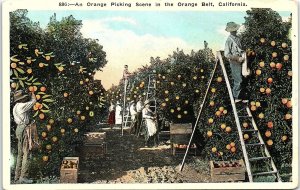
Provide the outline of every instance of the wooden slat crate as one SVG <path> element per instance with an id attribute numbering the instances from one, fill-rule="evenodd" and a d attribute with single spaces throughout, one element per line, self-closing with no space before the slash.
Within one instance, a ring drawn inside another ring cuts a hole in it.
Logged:
<path id="1" fill-rule="evenodd" d="M 60 170 L 60 183 L 77 183 L 78 175 L 79 157 L 64 157 L 64 158 L 61 165 Z"/>
<path id="2" fill-rule="evenodd" d="M 242 160 L 232 161 L 210 161 L 211 178 L 212 182 L 227 182 L 240 181 L 244 181 L 245 179 L 245 165 L 243 160 L 241 159 Z"/>
<path id="3" fill-rule="evenodd" d="M 173 155 L 180 154 L 185 154 L 187 147 L 187 146 L 185 143 L 184 145 L 178 144 L 172 144 L 172 153 Z M 197 148 L 195 143 L 191 144 L 191 146 L 190 146 L 188 154 L 196 155 Z"/>
<path id="4" fill-rule="evenodd" d="M 84 144 L 101 144 L 106 141 L 106 132 L 89 132 L 85 134 L 85 138 L 86 137 L 84 141 Z"/>
<path id="5" fill-rule="evenodd" d="M 170 139 L 172 144 L 188 144 L 189 141 L 191 136 L 192 130 L 192 124 L 190 123 L 178 123 L 176 124 L 171 124 L 170 127 Z"/>

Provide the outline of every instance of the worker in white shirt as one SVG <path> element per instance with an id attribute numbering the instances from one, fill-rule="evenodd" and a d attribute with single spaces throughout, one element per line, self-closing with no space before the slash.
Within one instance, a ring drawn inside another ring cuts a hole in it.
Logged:
<path id="1" fill-rule="evenodd" d="M 131 121 L 130 130 L 130 134 L 134 134 L 136 130 L 136 126 L 137 122 L 136 118 L 137 116 L 136 105 L 134 100 L 133 99 L 130 103 L 130 109 Z"/>
<path id="2" fill-rule="evenodd" d="M 142 115 L 146 122 L 146 128 L 145 133 L 146 131 L 145 138 L 145 147 L 148 147 L 149 145 L 150 139 L 153 139 L 154 145 L 154 147 L 157 147 L 158 143 L 158 138 L 156 116 L 152 110 L 150 108 L 150 101 L 148 100 L 146 100 L 144 104 L 144 108 L 142 111 Z"/>
<path id="3" fill-rule="evenodd" d="M 137 121 L 135 134 L 138 136 L 140 134 L 138 134 L 140 130 L 142 121 L 142 111 L 144 106 L 143 103 L 143 98 L 140 96 L 138 101 L 136 105 L 136 109 L 137 113 L 136 118 Z"/>
<path id="4" fill-rule="evenodd" d="M 29 127 L 30 122 L 29 115 L 30 111 L 36 102 L 36 98 L 34 94 L 32 92 L 31 99 L 32 100 L 29 100 L 29 96 L 26 94 L 21 90 L 14 92 L 14 102 L 16 103 L 14 107 L 13 108 L 13 112 L 14 120 L 17 125 L 16 132 L 16 136 L 18 140 L 18 153 L 16 162 L 15 177 L 15 182 L 18 183 L 32 183 L 32 180 L 28 179 L 28 175 L 29 161 L 28 162 L 29 154 L 29 149 L 30 149 L 29 145 L 30 141 L 28 132 L 27 128 Z"/>

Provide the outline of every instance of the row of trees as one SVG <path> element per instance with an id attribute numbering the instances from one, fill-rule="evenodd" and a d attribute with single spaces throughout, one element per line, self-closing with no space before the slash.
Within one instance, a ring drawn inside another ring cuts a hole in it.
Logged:
<path id="1" fill-rule="evenodd" d="M 10 48 L 11 62 L 10 66 L 11 72 L 11 92 L 21 89 L 27 92 L 33 92 L 36 96 L 37 102 L 34 106 L 32 111 L 33 119 L 36 120 L 39 138 L 41 139 L 40 147 L 33 155 L 33 162 L 31 170 L 35 175 L 42 176 L 57 175 L 62 156 L 75 156 L 74 147 L 81 143 L 84 137 L 84 133 L 89 130 L 99 121 L 93 116 L 102 114 L 104 110 L 104 104 L 103 99 L 105 91 L 101 84 L 101 81 L 94 81 L 94 75 L 96 70 L 100 70 L 107 63 L 106 59 L 106 54 L 102 49 L 103 47 L 96 40 L 83 37 L 80 31 L 82 24 L 80 20 L 76 20 L 72 15 L 64 18 L 60 21 L 56 20 L 56 16 L 53 15 L 45 29 L 40 28 L 38 23 L 34 23 L 27 18 L 27 10 L 18 10 L 10 13 Z M 16 141 L 15 132 L 16 126 L 12 117 L 11 130 L 11 145 L 12 153 L 16 155 Z M 11 111 L 14 104 L 11 98 Z"/>

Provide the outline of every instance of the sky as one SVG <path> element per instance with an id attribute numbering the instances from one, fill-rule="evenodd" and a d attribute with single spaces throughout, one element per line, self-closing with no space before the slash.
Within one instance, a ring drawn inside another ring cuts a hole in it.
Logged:
<path id="1" fill-rule="evenodd" d="M 214 52 L 223 49 L 228 34 L 225 30 L 226 23 L 232 21 L 241 24 L 244 22 L 245 12 L 211 11 L 115 11 L 80 11 L 29 11 L 27 16 L 34 22 L 39 22 L 41 27 L 45 28 L 51 16 L 56 13 L 57 20 L 70 15 L 74 15 L 75 19 L 82 20 L 83 25 L 81 31 L 84 37 L 98 39 L 107 55 L 108 64 L 100 71 L 96 72 L 95 79 L 101 80 L 104 87 L 107 89 L 113 84 L 117 84 L 122 77 L 122 73 L 124 65 L 129 65 L 129 71 L 133 71 L 138 68 L 149 63 L 151 57 L 155 57 L 159 56 L 162 60 L 178 48 L 182 49 L 185 53 L 189 53 L 193 50 L 198 50 L 204 48 L 204 40 L 208 41 L 208 47 L 213 49 Z M 291 12 L 279 12 L 285 21 Z"/>

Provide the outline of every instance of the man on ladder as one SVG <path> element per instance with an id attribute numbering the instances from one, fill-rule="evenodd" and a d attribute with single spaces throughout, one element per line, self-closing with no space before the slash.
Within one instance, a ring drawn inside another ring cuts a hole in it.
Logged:
<path id="1" fill-rule="evenodd" d="M 130 76 L 130 72 L 128 70 L 128 65 L 124 65 L 123 76 L 124 86 L 123 103 L 122 119 L 121 132 L 122 137 L 123 135 L 123 128 L 124 130 L 126 119 L 125 121 L 126 109 L 126 100 L 127 90 L 129 85 L 129 81 L 128 77 Z M 129 112 L 129 107 L 128 110 Z"/>
<path id="2" fill-rule="evenodd" d="M 234 82 L 232 90 L 233 96 L 235 100 L 235 104 L 241 101 L 244 103 L 248 103 L 248 99 L 246 98 L 245 87 L 242 86 L 243 81 L 242 70 L 242 63 L 246 60 L 243 56 L 244 50 L 242 50 L 240 38 L 237 35 L 237 30 L 239 29 L 240 25 L 233 22 L 228 22 L 225 30 L 230 33 L 230 34 L 225 44 L 224 56 L 229 60 L 230 64 L 231 72 Z"/>

